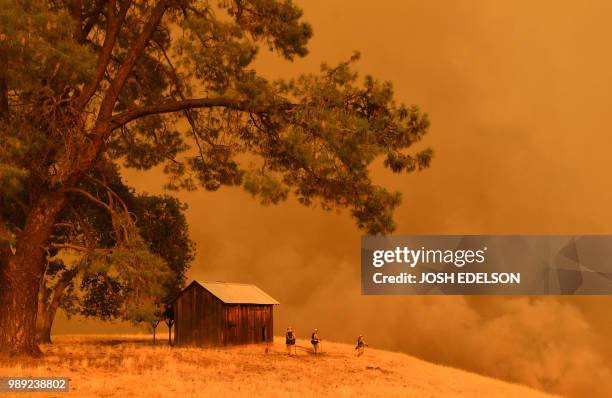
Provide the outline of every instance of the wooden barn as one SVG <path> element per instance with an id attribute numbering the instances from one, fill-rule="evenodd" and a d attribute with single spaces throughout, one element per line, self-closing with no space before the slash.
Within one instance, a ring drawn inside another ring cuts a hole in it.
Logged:
<path id="1" fill-rule="evenodd" d="M 254 285 L 222 282 L 207 282 L 193 281 L 179 294 L 174 303 L 174 344 L 179 345 L 190 345 L 206 347 L 215 346 L 273 342 L 273 306 L 280 304 L 270 296 Z"/>

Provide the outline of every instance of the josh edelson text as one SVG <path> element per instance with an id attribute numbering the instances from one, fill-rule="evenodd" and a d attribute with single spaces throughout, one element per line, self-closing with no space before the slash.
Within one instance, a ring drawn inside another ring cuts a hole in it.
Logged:
<path id="1" fill-rule="evenodd" d="M 463 272 L 464 267 L 471 266 L 482 270 L 486 262 L 487 246 L 474 250 L 454 250 L 428 249 L 421 247 L 416 249 L 405 246 L 389 250 L 373 250 L 372 255 L 372 264 L 378 271 L 373 273 L 372 277 L 375 284 L 482 284 L 520 284 L 521 278 L 520 272 Z M 396 272 L 398 265 L 407 266 L 409 270 L 387 274 L 382 272 L 382 266 L 394 264 L 393 268 Z M 452 270 L 447 269 L 449 265 L 453 266 Z M 419 266 L 426 266 L 423 270 Z M 419 272 L 415 273 L 415 267 Z"/>

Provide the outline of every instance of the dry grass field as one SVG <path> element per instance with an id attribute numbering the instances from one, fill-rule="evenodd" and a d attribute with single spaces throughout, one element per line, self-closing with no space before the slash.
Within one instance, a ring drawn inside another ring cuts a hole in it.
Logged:
<path id="1" fill-rule="evenodd" d="M 298 341 L 297 356 L 288 357 L 285 352 L 283 341 L 278 339 L 266 350 L 266 345 L 244 346 L 215 349 L 171 348 L 162 341 L 153 347 L 147 336 L 56 336 L 52 345 L 44 346 L 45 356 L 41 359 L 0 359 L 0 376 L 67 376 L 70 380 L 70 393 L 0 393 L 0 398 L 33 396 L 42 398 L 55 397 L 103 398 L 156 397 L 267 397 L 433 397 L 542 398 L 551 396 L 525 387 L 422 361 L 404 354 L 370 349 L 360 358 L 355 357 L 352 345 L 323 342 L 323 354 L 315 356 L 309 352 L 307 341 Z"/>

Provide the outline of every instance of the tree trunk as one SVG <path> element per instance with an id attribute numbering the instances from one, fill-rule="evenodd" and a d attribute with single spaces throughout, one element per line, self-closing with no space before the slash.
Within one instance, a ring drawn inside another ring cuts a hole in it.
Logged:
<path id="1" fill-rule="evenodd" d="M 168 327 L 168 333 L 169 333 L 168 337 L 169 345 L 172 345 L 172 329 L 174 322 L 174 320 L 169 319 L 165 321 Z"/>
<path id="2" fill-rule="evenodd" d="M 47 311 L 47 306 L 45 294 L 46 287 L 46 283 L 44 275 L 46 271 L 43 271 L 43 277 L 41 280 L 38 296 L 36 324 L 37 343 L 46 343 L 50 342 L 50 329 L 49 332 L 48 341 L 46 340 L 44 330 L 44 323 Z"/>
<path id="3" fill-rule="evenodd" d="M 64 271 L 59 279 L 53 288 L 53 294 L 48 305 L 47 305 L 42 292 L 39 292 L 37 326 L 36 334 L 38 343 L 51 344 L 51 331 L 55 316 L 60 305 L 63 294 L 79 271 L 76 267 L 72 269 Z M 43 282 L 41 285 L 44 289 L 44 274 L 43 277 Z"/>
<path id="4" fill-rule="evenodd" d="M 6 54 L 4 48 L 0 42 L 0 120 L 8 118 L 9 114 L 8 91 L 7 73 L 8 67 L 8 62 Z"/>
<path id="5" fill-rule="evenodd" d="M 46 310 L 44 311 L 42 319 L 37 319 L 37 328 L 36 332 L 37 338 L 37 342 L 43 344 L 51 344 L 51 331 L 55 315 L 56 315 L 58 306 L 51 306 Z"/>
<path id="6" fill-rule="evenodd" d="M 45 254 L 44 246 L 49 238 L 56 217 L 65 204 L 65 194 L 61 191 L 57 191 L 37 199 L 33 202 L 24 227 L 17 242 L 15 252 L 6 258 L 0 259 L 0 352 L 10 354 L 40 355 L 41 352 L 36 343 L 36 321 L 39 287 L 44 274 Z"/>
<path id="7" fill-rule="evenodd" d="M 37 342 L 41 344 L 51 344 L 51 330 L 54 317 L 45 316 L 42 322 L 38 322 L 37 331 L 36 330 L 37 338 Z"/>

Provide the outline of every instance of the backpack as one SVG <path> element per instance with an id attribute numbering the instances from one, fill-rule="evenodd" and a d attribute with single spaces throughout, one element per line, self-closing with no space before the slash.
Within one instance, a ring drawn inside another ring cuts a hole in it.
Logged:
<path id="1" fill-rule="evenodd" d="M 318 344 L 319 342 L 319 340 L 315 333 L 312 333 L 311 338 L 311 344 Z"/>

